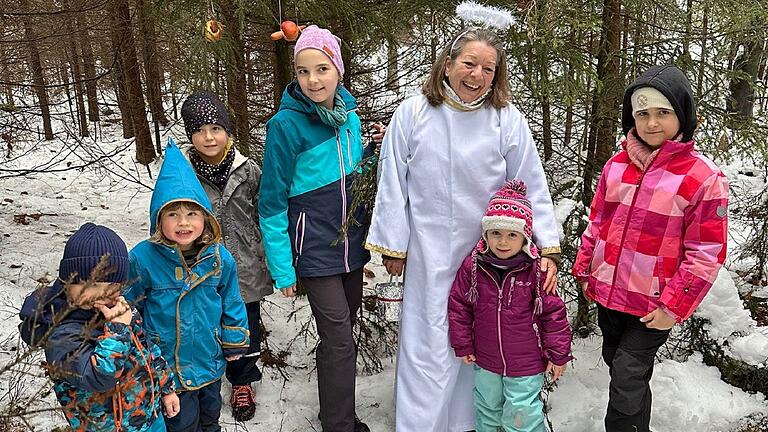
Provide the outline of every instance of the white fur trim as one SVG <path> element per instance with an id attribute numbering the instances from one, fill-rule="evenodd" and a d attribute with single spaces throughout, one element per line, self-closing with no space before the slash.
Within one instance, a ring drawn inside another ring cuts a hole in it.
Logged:
<path id="1" fill-rule="evenodd" d="M 505 216 L 484 216 L 482 219 L 482 226 L 483 232 L 493 229 L 503 229 L 518 232 L 524 234 L 524 232 L 526 221 L 522 219 Z"/>
<path id="2" fill-rule="evenodd" d="M 472 1 L 465 1 L 456 6 L 456 14 L 461 18 L 466 21 L 491 27 L 504 31 L 511 27 L 514 22 L 514 18 L 509 10 L 490 6 L 484 6 Z"/>

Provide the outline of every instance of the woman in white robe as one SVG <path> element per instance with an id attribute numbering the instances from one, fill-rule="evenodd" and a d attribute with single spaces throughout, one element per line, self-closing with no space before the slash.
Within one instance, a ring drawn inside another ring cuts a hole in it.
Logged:
<path id="1" fill-rule="evenodd" d="M 542 165 L 525 118 L 508 100 L 510 95 L 504 49 L 495 33 L 479 28 L 471 28 L 458 34 L 437 60 L 421 95 L 409 98 L 398 107 L 390 123 L 382 145 L 377 196 L 366 248 L 383 254 L 388 272 L 400 274 L 407 256 L 407 262 L 396 376 L 396 432 L 461 432 L 474 429 L 472 365 L 465 365 L 455 356 L 448 339 L 447 304 L 451 285 L 462 261 L 481 236 L 481 219 L 490 196 L 509 179 L 521 179 L 526 183 L 535 214 L 534 238 L 544 257 L 542 267 L 548 271 L 546 287 L 554 290 L 556 266 L 560 253 L 558 228 Z"/>

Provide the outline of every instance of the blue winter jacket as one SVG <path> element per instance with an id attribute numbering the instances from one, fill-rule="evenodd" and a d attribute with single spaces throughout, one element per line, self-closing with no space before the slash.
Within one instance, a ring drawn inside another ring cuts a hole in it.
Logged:
<path id="1" fill-rule="evenodd" d="M 366 209 L 361 206 L 354 215 L 356 221 L 338 241 L 352 203 L 351 184 L 361 171 L 359 163 L 363 157 L 364 150 L 361 140 L 361 124 L 356 112 L 356 101 L 345 88 L 338 88 L 348 111 L 347 121 L 337 129 L 322 123 L 317 113 L 315 103 L 301 93 L 298 83 L 294 81 L 284 91 L 278 113 L 268 121 L 259 204 L 260 222 L 269 269 L 277 288 L 282 289 L 295 284 L 297 275 L 304 277 L 327 276 L 356 270 L 370 260 L 370 254 L 363 246 L 368 224 Z"/>
<path id="2" fill-rule="evenodd" d="M 159 220 L 160 211 L 165 205 L 177 201 L 193 201 L 207 210 L 207 219 L 214 231 L 214 240 L 203 246 L 193 263 L 186 263 L 179 248 L 149 239 L 138 244 L 129 253 L 132 283 L 125 293 L 126 299 L 135 303 L 144 316 L 146 333 L 158 338 L 164 355 L 174 369 L 177 388 L 181 390 L 196 390 L 218 380 L 224 374 L 226 363 L 225 356 L 245 354 L 249 345 L 249 335 L 246 311 L 239 291 L 236 262 L 233 257 L 220 242 L 221 230 L 211 210 L 211 205 L 190 164 L 171 140 L 166 149 L 166 156 L 155 186 L 150 207 L 150 235 L 155 233 Z"/>
<path id="3" fill-rule="evenodd" d="M 44 347 L 48 370 L 54 384 L 53 388 L 72 430 L 97 432 L 118 430 L 132 432 L 165 431 L 161 408 L 161 397 L 174 391 L 173 373 L 162 356 L 160 348 L 142 331 L 140 314 L 136 312 L 130 325 L 102 321 L 103 317 L 93 311 L 69 307 L 61 284 L 57 281 L 53 286 L 32 292 L 25 300 L 20 315 L 23 321 L 20 327 L 22 339 L 28 344 Z"/>

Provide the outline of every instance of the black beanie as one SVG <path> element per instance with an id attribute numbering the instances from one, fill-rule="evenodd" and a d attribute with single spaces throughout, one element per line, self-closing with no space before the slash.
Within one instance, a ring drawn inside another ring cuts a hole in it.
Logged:
<path id="1" fill-rule="evenodd" d="M 622 130 L 626 135 L 635 125 L 631 100 L 632 95 L 637 88 L 648 87 L 653 87 L 664 95 L 670 102 L 680 123 L 680 131 L 683 143 L 692 140 L 698 121 L 696 113 L 696 107 L 690 82 L 682 71 L 674 65 L 652 66 L 626 88 L 623 100 L 622 117 Z"/>
<path id="2" fill-rule="evenodd" d="M 223 127 L 230 136 L 233 134 L 230 127 L 229 116 L 226 108 L 216 95 L 208 91 L 192 93 L 184 102 L 182 106 L 181 113 L 184 123 L 187 136 L 191 143 L 193 134 L 199 130 L 203 125 L 210 124 L 217 124 Z"/>
<path id="3" fill-rule="evenodd" d="M 108 264 L 105 270 L 105 274 L 98 278 L 97 282 L 108 282 L 123 283 L 127 281 L 129 276 L 129 263 L 127 247 L 121 238 L 112 230 L 107 227 L 90 223 L 86 223 L 77 230 L 68 240 L 64 249 L 64 254 L 59 266 L 59 279 L 66 282 L 80 283 L 88 280 L 92 271 L 104 255 L 109 255 Z"/>

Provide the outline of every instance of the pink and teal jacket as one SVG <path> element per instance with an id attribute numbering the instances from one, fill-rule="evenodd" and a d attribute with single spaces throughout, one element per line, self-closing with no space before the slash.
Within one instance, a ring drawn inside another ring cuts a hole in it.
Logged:
<path id="1" fill-rule="evenodd" d="M 694 150 L 694 142 L 665 141 L 645 172 L 632 163 L 624 140 L 623 150 L 611 158 L 604 167 L 591 207 L 589 225 L 583 234 L 582 241 L 572 272 L 580 282 L 588 282 L 585 296 L 611 309 L 642 317 L 660 306 L 680 322 L 690 317 L 712 285 L 726 256 L 728 188 L 728 180 L 712 161 Z"/>

